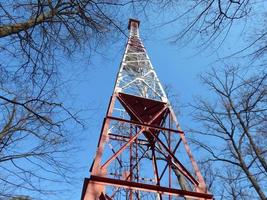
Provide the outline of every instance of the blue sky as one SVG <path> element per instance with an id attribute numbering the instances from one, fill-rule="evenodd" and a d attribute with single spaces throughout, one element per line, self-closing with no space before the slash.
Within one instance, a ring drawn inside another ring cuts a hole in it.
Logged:
<path id="1" fill-rule="evenodd" d="M 72 190 L 70 199 L 79 199 L 83 182 L 83 178 L 89 176 L 89 168 L 92 162 L 95 153 L 102 122 L 108 105 L 109 98 L 113 91 L 114 83 L 125 45 L 126 37 L 124 39 L 100 50 L 106 51 L 104 55 L 95 54 L 92 58 L 91 63 L 87 65 L 86 59 L 81 54 L 80 56 L 83 61 L 77 60 L 73 60 L 67 64 L 75 66 L 76 70 L 66 72 L 65 79 L 72 80 L 67 83 L 69 92 L 72 94 L 71 99 L 71 103 L 78 109 L 83 108 L 87 111 L 81 112 L 81 116 L 84 120 L 85 126 L 85 130 L 79 130 L 79 134 L 76 133 L 76 144 L 82 149 L 75 154 L 75 160 L 73 164 L 76 167 L 81 167 L 75 175 L 76 178 L 74 186 L 69 188 Z M 176 45 L 171 44 L 169 40 L 166 39 L 170 34 L 162 29 L 158 29 L 158 32 L 152 35 L 149 29 L 141 22 L 140 29 L 144 44 L 154 67 L 163 85 L 171 86 L 172 93 L 178 95 L 179 102 L 177 103 L 182 107 L 192 101 L 193 96 L 207 93 L 206 89 L 201 85 L 198 76 L 200 73 L 206 71 L 210 66 L 211 61 L 216 60 L 216 55 L 196 54 L 192 45 L 181 48 Z M 178 116 L 182 127 L 190 127 L 192 124 L 190 116 L 181 109 L 181 115 Z M 86 64 L 80 65 L 82 63 Z"/>
<path id="2" fill-rule="evenodd" d="M 72 107 L 74 111 L 81 110 L 79 116 L 85 126 L 84 129 L 78 125 L 68 124 L 70 133 L 74 138 L 72 145 L 77 148 L 79 148 L 76 152 L 66 155 L 70 164 L 70 168 L 74 168 L 72 183 L 52 184 L 46 187 L 62 189 L 68 188 L 62 193 L 60 192 L 56 195 L 48 198 L 52 200 L 71 199 L 71 200 L 80 199 L 83 182 L 84 177 L 89 177 L 89 169 L 93 160 L 102 123 L 104 117 L 108 106 L 109 99 L 113 91 L 114 83 L 121 59 L 127 38 L 122 35 L 116 40 L 117 37 L 110 35 L 111 41 L 105 45 L 102 45 L 89 57 L 87 53 L 77 51 L 72 59 L 66 60 L 60 58 L 58 69 L 61 68 L 61 80 L 65 83 L 62 98 L 68 107 Z M 172 93 L 178 96 L 178 104 L 180 111 L 178 118 L 183 129 L 196 126 L 190 115 L 190 109 L 186 106 L 193 101 L 194 97 L 200 95 L 205 97 L 209 97 L 209 91 L 200 82 L 198 75 L 209 70 L 212 66 L 216 67 L 222 65 L 222 63 L 214 63 L 218 58 L 217 50 L 218 44 L 214 43 L 206 49 L 197 49 L 197 40 L 190 43 L 184 42 L 170 43 L 174 39 L 169 37 L 181 30 L 182 25 L 187 22 L 170 24 L 166 26 L 160 26 L 161 23 L 156 13 L 150 13 L 150 18 L 138 17 L 141 22 L 140 29 L 141 37 L 147 50 L 149 56 L 160 80 L 163 85 L 171 86 Z M 243 34 L 243 28 L 244 24 L 239 23 L 224 42 L 219 51 L 221 57 L 230 54 L 236 50 L 241 48 L 247 38 Z M 161 16 L 160 20 L 173 17 L 168 12 L 165 16 Z M 201 159 L 201 152 L 194 152 L 196 159 Z M 245 28 L 250 29 L 253 24 L 247 21 Z M 128 18 L 133 17 L 125 15 L 125 28 L 128 23 Z M 259 18 L 254 24 L 262 21 Z M 176 9 L 183 9 L 182 6 Z M 134 16 L 139 16 L 135 12 Z M 266 9 L 263 7 L 258 9 Z"/>
<path id="3" fill-rule="evenodd" d="M 115 42 L 113 37 L 109 44 L 101 46 L 96 50 L 100 53 L 94 53 L 89 58 L 87 54 L 77 53 L 75 57 L 68 61 L 60 61 L 65 68 L 71 70 L 64 70 L 62 74 L 63 81 L 67 81 L 65 87 L 69 93 L 64 93 L 63 99 L 76 110 L 81 110 L 80 117 L 85 125 L 85 130 L 78 126 L 70 127 L 70 132 L 74 131 L 75 139 L 74 144 L 81 149 L 69 156 L 73 166 L 77 170 L 72 174 L 74 178 L 72 186 L 64 183 L 63 188 L 67 187 L 68 189 L 64 198 L 60 194 L 50 198 L 56 200 L 60 199 L 70 199 L 74 200 L 80 198 L 84 177 L 89 177 L 89 168 L 93 160 L 100 131 L 103 119 L 105 115 L 110 97 L 113 91 L 114 83 L 119 67 L 127 39 L 124 37 Z M 162 84 L 170 86 L 173 94 L 178 95 L 178 103 L 180 112 L 178 118 L 183 129 L 196 126 L 190 115 L 190 109 L 187 108 L 188 103 L 192 103 L 195 96 L 209 96 L 209 91 L 202 85 L 198 76 L 202 73 L 208 71 L 212 66 L 217 67 L 223 64 L 215 62 L 218 58 L 218 44 L 214 43 L 204 50 L 197 48 L 197 40 L 190 43 L 171 43 L 173 34 L 180 30 L 179 22 L 171 25 L 155 28 L 155 24 L 161 24 L 155 20 L 151 16 L 150 21 L 141 17 L 140 34 L 153 65 Z M 224 42 L 224 46 L 220 46 L 219 52 L 221 57 L 230 54 L 241 47 L 245 40 L 242 30 L 243 24 L 239 23 L 235 28 Z M 196 159 L 200 159 L 202 152 L 194 152 Z M 128 22 L 128 17 L 125 17 L 125 28 Z"/>

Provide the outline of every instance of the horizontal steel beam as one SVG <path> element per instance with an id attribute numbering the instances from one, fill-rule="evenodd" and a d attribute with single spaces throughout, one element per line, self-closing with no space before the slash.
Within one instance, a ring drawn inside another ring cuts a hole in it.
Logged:
<path id="1" fill-rule="evenodd" d="M 171 129 L 163 127 L 156 126 L 142 123 L 130 120 L 128 120 L 124 119 L 111 116 L 106 116 L 107 119 L 109 119 L 118 121 L 127 123 L 141 126 L 150 128 L 158 130 L 167 131 L 183 134 L 185 133 L 182 131 L 177 130 L 173 129 Z"/>
<path id="2" fill-rule="evenodd" d="M 130 137 L 122 135 L 110 133 L 107 135 L 109 135 L 109 139 L 114 140 L 122 141 L 127 142 L 131 139 Z M 136 139 L 137 143 L 137 144 L 144 145 L 149 145 L 149 142 L 147 140 L 141 139 Z"/>
<path id="3" fill-rule="evenodd" d="M 187 197 L 191 198 L 196 199 L 202 198 L 207 200 L 211 200 L 213 199 L 213 195 L 205 193 L 202 193 L 189 191 L 164 187 L 156 185 L 153 185 L 141 183 L 127 181 L 116 179 L 109 178 L 98 176 L 92 176 L 84 182 L 87 182 L 87 184 L 94 183 L 99 184 L 108 185 L 116 187 L 120 187 L 149 192 L 159 193 L 162 194 L 176 196 Z"/>

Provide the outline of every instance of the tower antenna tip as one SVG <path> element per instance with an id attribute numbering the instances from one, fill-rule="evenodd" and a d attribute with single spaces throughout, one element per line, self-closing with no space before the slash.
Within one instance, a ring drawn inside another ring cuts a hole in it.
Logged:
<path id="1" fill-rule="evenodd" d="M 130 18 L 129 20 L 128 27 L 129 31 L 132 24 L 133 23 L 134 25 L 136 22 L 139 28 L 140 22 L 138 19 L 134 19 Z"/>

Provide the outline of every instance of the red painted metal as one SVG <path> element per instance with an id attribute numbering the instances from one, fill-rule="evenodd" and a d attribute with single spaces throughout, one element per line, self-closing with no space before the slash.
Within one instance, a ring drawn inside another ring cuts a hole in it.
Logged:
<path id="1" fill-rule="evenodd" d="M 167 165 L 168 167 L 168 173 L 169 177 L 168 175 L 169 181 L 169 188 L 173 187 L 172 186 L 172 170 L 170 162 L 171 162 L 171 158 L 169 155 L 168 160 L 166 167 Z M 171 152 L 175 154 L 175 152 L 172 152 L 172 148 L 171 143 L 172 141 L 171 136 L 172 136 L 169 130 L 168 133 L 168 147 Z M 169 115 L 169 122 L 168 120 L 169 126 L 170 128 L 171 126 L 171 118 Z M 173 199 L 172 198 L 171 194 L 170 196 L 169 194 L 169 200 Z M 164 173 L 164 171 L 160 177 L 160 179 L 163 177 Z"/>
<path id="2" fill-rule="evenodd" d="M 145 129 L 141 129 L 138 133 L 130 138 L 128 142 L 121 147 L 118 151 L 113 154 L 115 155 L 113 155 L 102 165 L 100 169 L 102 169 L 106 167 L 124 151 L 129 145 L 133 143 L 136 138 L 137 140 L 137 138 L 144 130 Z"/>
<path id="3" fill-rule="evenodd" d="M 158 130 L 165 131 L 170 131 L 172 134 L 173 132 L 176 133 L 185 134 L 183 133 L 185 132 L 174 129 L 172 129 L 164 127 L 156 126 L 148 124 L 146 124 L 134 121 L 124 119 L 111 116 L 106 116 L 106 118 L 113 120 L 114 120 L 127 123 L 131 124 L 145 127 Z"/>
<path id="4" fill-rule="evenodd" d="M 91 175 L 89 179 L 85 179 L 82 192 L 81 200 L 112 200 L 123 191 L 129 200 L 140 200 L 142 196 L 141 193 L 146 192 L 156 193 L 160 200 L 166 199 L 166 195 L 169 200 L 174 199 L 173 196 L 185 197 L 190 199 L 209 200 L 213 198 L 207 191 L 205 183 L 187 142 L 184 133 L 180 128 L 176 118 L 164 92 L 160 96 L 159 100 L 147 97 L 148 93 L 144 95 L 139 95 L 124 92 L 118 85 L 118 81 L 122 74 L 118 74 L 113 95 L 111 96 L 107 112 L 104 119 L 97 147 L 96 155 L 90 169 Z M 127 64 L 127 70 L 131 70 L 138 74 L 137 78 L 133 81 L 143 80 L 139 77 L 145 77 L 145 67 L 134 62 L 136 58 L 141 55 L 143 60 L 149 59 L 146 55 L 146 51 L 139 37 L 139 29 L 140 21 L 132 19 L 129 22 L 130 37 L 128 41 L 126 50 L 129 55 L 133 54 L 138 56 L 134 56 L 128 59 L 135 64 Z M 177 169 L 192 187 L 192 191 L 182 190 L 173 179 L 172 173 L 173 168 Z M 176 156 L 179 147 L 183 144 L 190 161 L 187 164 L 191 162 L 194 171 L 194 175 L 182 164 Z M 114 109 L 117 105 L 127 113 L 126 118 L 114 114 Z M 140 168 L 148 163 L 152 170 L 143 174 Z M 142 88 L 137 88 L 144 94 L 148 89 L 157 90 L 148 84 Z M 106 143 L 108 143 L 112 152 L 108 152 L 105 148 Z M 155 85 L 159 80 L 154 77 Z M 158 91 L 163 87 L 159 84 Z M 124 56 L 124 62 L 127 60 Z M 140 82 L 136 85 L 139 87 Z M 161 163 L 163 159 L 165 163 Z M 158 95 L 157 92 L 153 95 Z M 113 145 L 114 141 L 117 144 Z"/>
<path id="5" fill-rule="evenodd" d="M 168 166 L 170 170 L 171 168 L 171 163 L 170 165 L 171 160 L 171 157 L 169 157 L 168 161 L 163 170 L 161 176 L 160 174 L 160 179 L 162 179 L 162 178 L 165 173 L 167 169 Z M 173 151 L 172 152 L 174 155 L 179 146 L 181 142 L 181 138 L 176 145 Z M 169 177 L 170 183 L 169 181 L 170 186 L 168 187 L 171 187 L 171 177 Z M 171 148 L 170 149 L 171 151 Z"/>
<path id="6" fill-rule="evenodd" d="M 188 191 L 183 190 L 164 187 L 156 185 L 152 185 L 140 183 L 133 182 L 114 179 L 103 177 L 95 176 L 91 176 L 89 180 L 88 178 L 86 182 L 88 184 L 91 182 L 107 185 L 115 186 L 118 187 L 129 188 L 133 189 L 138 190 L 163 194 L 176 196 L 193 198 L 194 199 L 198 198 L 207 199 L 213 199 L 213 196 L 210 194 Z"/>
<path id="7" fill-rule="evenodd" d="M 133 25 L 137 27 L 135 28 L 138 28 L 140 24 L 140 21 L 136 19 L 129 19 L 128 28 L 129 31 L 132 25 L 133 27 Z"/>
<path id="8" fill-rule="evenodd" d="M 114 140 L 128 142 L 130 138 L 130 137 L 122 135 L 109 133 L 109 138 L 110 140 Z M 136 139 L 135 142 L 136 143 L 139 145 L 149 145 L 148 141 L 143 139 Z"/>
<path id="9" fill-rule="evenodd" d="M 162 140 L 157 137 L 156 135 L 151 132 L 150 133 L 158 142 L 167 152 L 171 158 L 175 160 L 175 162 L 180 166 L 177 166 L 182 174 L 186 177 L 187 177 L 189 181 L 190 181 L 196 186 L 200 185 L 199 184 L 198 182 L 191 174 L 186 168 L 175 156 L 162 141 Z M 167 155 L 166 158 L 167 159 L 168 159 Z"/>
<path id="10" fill-rule="evenodd" d="M 122 104 L 130 115 L 133 121 L 137 121 L 145 123 L 148 123 L 151 119 L 154 116 L 161 110 L 166 106 L 166 103 L 149 99 L 144 98 L 127 94 L 119 93 L 118 98 L 121 102 Z M 161 122 L 164 118 L 164 113 L 162 113 L 152 124 L 152 125 L 159 126 Z"/>

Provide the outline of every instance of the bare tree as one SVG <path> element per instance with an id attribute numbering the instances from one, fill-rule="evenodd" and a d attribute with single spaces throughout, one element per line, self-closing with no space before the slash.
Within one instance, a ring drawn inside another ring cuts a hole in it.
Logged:
<path id="1" fill-rule="evenodd" d="M 144 13 L 149 5 L 155 5 L 158 1 L 122 1 L 60 0 L 42 0 L 34 1 L 29 0 L 25 1 L 6 1 L 0 3 L 0 84 L 0 164 L 1 171 L 0 180 L 0 197 L 15 197 L 27 191 L 34 195 L 35 192 L 45 195 L 55 192 L 45 188 L 45 184 L 64 181 L 68 178 L 68 172 L 69 168 L 62 157 L 71 148 L 68 143 L 71 139 L 65 127 L 70 120 L 80 123 L 75 113 L 70 112 L 60 97 L 62 88 L 60 79 L 61 73 L 61 68 L 65 69 L 61 61 L 74 55 L 77 50 L 89 56 L 101 45 L 110 42 L 110 38 L 123 35 L 126 28 L 124 17 L 125 10 L 134 7 L 136 12 Z M 110 33 L 109 40 L 105 40 Z"/>
<path id="2" fill-rule="evenodd" d="M 65 69 L 62 60 L 74 54 L 77 50 L 82 51 L 89 56 L 100 45 L 106 41 L 107 34 L 112 33 L 113 38 L 118 33 L 122 34 L 121 23 L 123 13 L 121 9 L 131 3 L 123 1 L 84 1 L 74 0 L 70 1 L 64 0 L 42 0 L 34 1 L 29 0 L 25 1 L 6 1 L 0 3 L 0 111 L 0 166 L 1 170 L 0 177 L 0 199 L 15 197 L 21 194 L 42 195 L 54 194 L 54 190 L 50 189 L 47 184 L 67 182 L 70 168 L 63 158 L 71 148 L 70 144 L 71 136 L 66 127 L 70 120 L 80 123 L 76 113 L 70 111 L 60 96 L 62 88 L 61 75 L 61 68 Z"/>
<path id="3" fill-rule="evenodd" d="M 67 179 L 65 172 L 68 168 L 60 158 L 61 154 L 69 150 L 69 136 L 65 129 L 66 122 L 71 119 L 79 123 L 76 114 L 71 113 L 59 97 L 61 88 L 60 75 L 60 69 L 64 65 L 60 62 L 60 58 L 75 54 L 77 50 L 86 52 L 90 55 L 98 46 L 106 43 L 107 34 L 124 34 L 124 15 L 122 11 L 132 6 L 139 11 L 145 12 L 149 4 L 159 3 L 162 10 L 167 5 L 180 5 L 180 1 L 113 1 L 65 0 L 11 1 L 0 2 L 0 111 L 0 166 L 1 170 L 0 181 L 0 197 L 8 197 L 17 196 L 21 190 L 36 191 L 45 194 L 53 192 L 45 190 L 40 181 L 59 181 L 57 178 L 50 180 L 46 174 L 61 175 Z M 241 153 L 241 158 L 246 155 L 242 162 L 237 165 L 244 173 L 257 193 L 261 198 L 266 197 L 262 188 L 264 181 L 262 177 L 266 177 L 266 117 L 265 110 L 258 109 L 266 100 L 266 88 L 263 97 L 256 101 L 258 89 L 253 94 L 253 87 L 263 88 L 266 80 L 255 76 L 254 79 L 243 81 L 230 95 L 235 92 L 246 92 L 245 86 L 249 86 L 251 96 L 244 96 L 243 103 L 237 102 L 237 96 L 232 99 L 233 103 L 226 106 L 229 111 L 224 117 L 230 116 L 239 125 L 234 125 L 234 131 L 239 131 L 241 144 L 239 149 L 228 148 L 229 154 L 236 151 Z M 222 1 L 218 0 L 208 1 L 188 1 L 186 12 L 180 16 L 186 16 L 194 14 L 193 18 L 177 38 L 185 36 L 190 36 L 190 32 L 207 36 L 206 44 L 215 39 L 221 37 L 222 32 L 227 34 L 235 21 L 248 18 L 251 11 L 255 7 L 254 1 Z M 262 26 L 256 38 L 247 46 L 252 48 L 256 45 L 257 49 L 251 53 L 258 56 L 264 55 L 266 51 L 266 26 Z M 236 72 L 227 74 L 227 84 L 231 77 L 236 79 Z M 251 126 L 246 122 L 252 119 L 257 125 Z M 263 85 L 258 84 L 261 79 Z M 200 104 L 208 111 L 204 104 Z M 245 110 L 241 112 L 242 105 Z M 206 82 L 211 86 L 211 82 Z"/>
<path id="4" fill-rule="evenodd" d="M 185 39 L 187 43 L 191 41 L 196 41 L 197 46 L 204 49 L 208 48 L 210 49 L 211 44 L 216 44 L 214 46 L 221 56 L 221 45 L 230 44 L 225 42 L 236 40 L 237 36 L 243 39 L 242 42 L 236 44 L 232 52 L 228 52 L 227 56 L 234 55 L 250 55 L 252 59 L 263 57 L 266 53 L 267 48 L 266 9 L 266 1 L 248 0 L 231 0 L 227 1 L 217 0 L 204 0 L 196 1 L 192 0 L 190 1 L 165 1 L 166 4 L 171 4 L 173 9 L 168 20 L 163 21 L 162 25 L 172 24 L 172 26 L 177 25 L 177 29 L 173 36 L 173 41 L 179 44 Z"/>
<path id="5" fill-rule="evenodd" d="M 207 156 L 205 161 L 209 161 L 213 162 L 213 166 L 219 168 L 219 172 L 217 175 L 219 182 L 224 184 L 219 186 L 220 190 L 224 192 L 221 195 L 222 199 L 253 199 L 258 198 L 263 200 L 266 199 L 266 190 L 267 170 L 266 165 L 267 161 L 266 136 L 267 86 L 267 75 L 266 70 L 256 72 L 250 71 L 244 72 L 237 68 L 232 67 L 228 67 L 220 72 L 214 69 L 211 73 L 206 74 L 202 79 L 214 96 L 211 100 L 205 99 L 199 99 L 194 107 L 195 111 L 194 119 L 202 124 L 201 128 L 193 131 L 202 136 L 202 141 L 198 140 L 191 140 L 200 147 L 206 150 Z"/>

